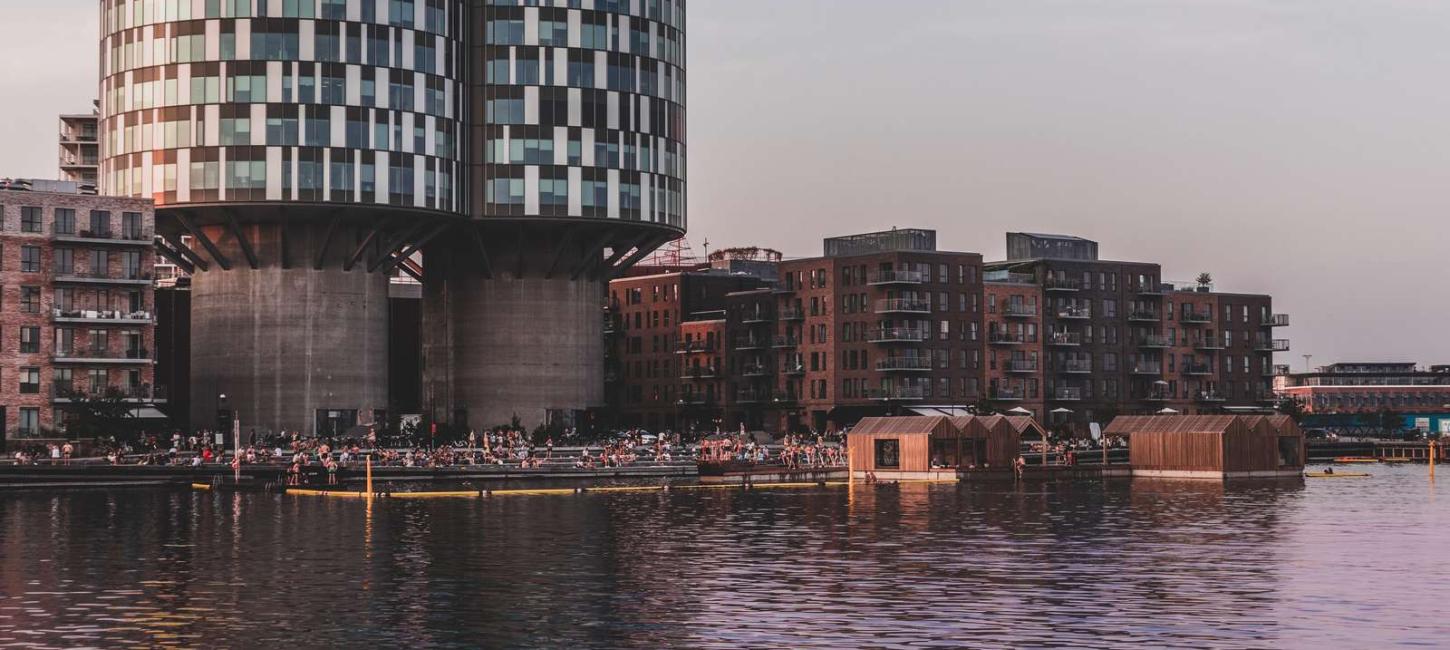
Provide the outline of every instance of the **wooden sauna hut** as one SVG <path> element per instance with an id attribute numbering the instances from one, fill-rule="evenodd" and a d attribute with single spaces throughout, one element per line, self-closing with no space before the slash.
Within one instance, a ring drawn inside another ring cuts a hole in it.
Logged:
<path id="1" fill-rule="evenodd" d="M 990 469 L 1010 469 L 1020 453 L 1022 433 L 1008 417 L 994 415 L 990 416 L 968 416 L 951 418 L 950 422 L 958 433 L 958 453 L 954 456 L 942 456 L 956 460 L 955 467 L 977 470 Z M 933 448 L 934 458 L 939 450 Z M 1031 422 L 1032 418 L 1022 418 Z"/>
<path id="2" fill-rule="evenodd" d="M 955 469 L 932 468 L 931 449 L 934 440 L 955 440 L 959 435 L 946 416 L 918 416 L 913 417 L 871 417 L 862 419 L 848 434 L 847 441 L 851 474 L 853 478 L 866 478 L 868 474 L 880 479 L 892 480 L 955 477 Z"/>
<path id="3" fill-rule="evenodd" d="M 1126 437 L 1129 441 L 1130 463 L 1134 477 L 1195 478 L 1221 479 L 1232 478 L 1302 476 L 1306 451 L 1304 434 L 1292 420 L 1283 416 L 1239 415 L 1153 415 L 1149 416 L 1119 416 L 1108 425 L 1106 435 Z"/>

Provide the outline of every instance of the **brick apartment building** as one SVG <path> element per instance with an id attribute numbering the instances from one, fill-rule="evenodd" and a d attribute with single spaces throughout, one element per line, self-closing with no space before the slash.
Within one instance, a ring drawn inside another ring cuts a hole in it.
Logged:
<path id="1" fill-rule="evenodd" d="M 65 426 L 66 406 L 78 395 L 100 395 L 116 390 L 140 407 L 163 397 L 153 389 L 154 305 L 152 283 L 154 222 L 151 201 L 70 193 L 0 190 L 0 280 L 3 284 L 0 329 L 0 414 L 4 436 L 12 441 L 52 437 Z"/>
<path id="2" fill-rule="evenodd" d="M 692 422 L 781 432 L 840 428 L 867 416 L 915 411 L 936 413 L 1024 409 L 1055 425 L 1086 434 L 1086 422 L 1103 422 L 1119 413 L 1148 413 L 1169 409 L 1185 413 L 1210 413 L 1272 405 L 1273 353 L 1288 351 L 1288 341 L 1273 338 L 1273 329 L 1289 324 L 1286 316 L 1273 313 L 1270 296 L 1213 292 L 1209 283 L 1165 283 L 1158 264 L 1099 260 L 1097 243 L 1076 237 L 1009 233 L 1007 261 L 985 263 L 977 253 L 938 251 L 933 231 L 903 229 L 826 239 L 822 257 L 779 261 L 774 282 L 761 281 L 726 292 L 696 290 L 698 298 L 672 320 L 652 317 L 655 287 L 694 281 L 692 274 L 618 280 L 611 284 L 612 318 L 631 308 L 621 292 L 632 291 L 639 302 L 625 320 L 639 323 L 637 342 L 617 346 L 612 366 L 632 372 L 620 384 L 633 397 L 622 401 L 622 412 L 653 412 L 631 422 Z M 665 368 L 668 337 L 687 341 L 679 368 L 708 367 L 708 375 L 693 371 L 676 379 Z"/>
<path id="3" fill-rule="evenodd" d="M 724 307 L 727 294 L 762 287 L 766 281 L 755 276 L 705 268 L 630 276 L 611 281 L 605 313 L 606 352 L 605 373 L 608 407 L 604 424 L 660 430 L 712 429 L 734 406 L 723 387 L 727 376 Z"/>

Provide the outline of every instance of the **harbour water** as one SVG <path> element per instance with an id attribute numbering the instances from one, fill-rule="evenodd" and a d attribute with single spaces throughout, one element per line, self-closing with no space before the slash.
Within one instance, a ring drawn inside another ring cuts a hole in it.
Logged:
<path id="1" fill-rule="evenodd" d="M 0 647 L 268 646 L 661 648 L 1028 647 L 1355 648 L 1450 645 L 1450 582 L 1445 541 L 1450 534 L 1450 474 L 1432 483 L 1424 466 L 1370 466 L 1371 477 L 1224 486 L 1200 482 L 1094 481 L 983 485 L 928 484 L 378 502 L 150 489 L 0 494 Z"/>

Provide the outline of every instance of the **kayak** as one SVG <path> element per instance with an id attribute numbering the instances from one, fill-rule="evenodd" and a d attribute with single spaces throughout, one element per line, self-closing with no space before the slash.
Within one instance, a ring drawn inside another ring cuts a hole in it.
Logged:
<path id="1" fill-rule="evenodd" d="M 1368 473 L 1346 472 L 1336 472 L 1332 473 L 1324 472 L 1306 472 L 1304 476 L 1307 478 L 1362 478 L 1372 476 Z"/>
<path id="2" fill-rule="evenodd" d="M 1370 457 L 1343 456 L 1339 457 L 1336 457 L 1333 462 L 1338 463 L 1375 463 L 1379 462 L 1378 459 Z"/>

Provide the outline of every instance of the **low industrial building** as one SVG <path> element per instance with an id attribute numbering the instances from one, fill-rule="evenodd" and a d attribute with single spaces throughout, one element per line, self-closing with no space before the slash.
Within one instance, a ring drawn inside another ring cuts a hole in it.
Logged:
<path id="1" fill-rule="evenodd" d="M 1129 441 L 1130 462 L 1133 477 L 1221 479 L 1302 476 L 1306 454 L 1304 433 L 1288 416 L 1230 415 L 1160 415 L 1155 416 L 1121 416 L 1114 419 L 1106 429 L 1106 435 L 1126 437 Z"/>

